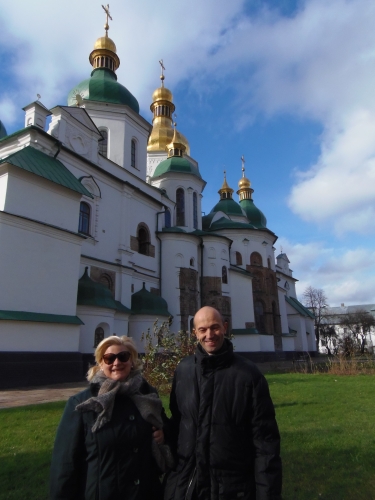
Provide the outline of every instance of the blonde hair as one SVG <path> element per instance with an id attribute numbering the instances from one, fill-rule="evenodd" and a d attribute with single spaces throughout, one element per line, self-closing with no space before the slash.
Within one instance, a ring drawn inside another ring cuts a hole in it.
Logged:
<path id="1" fill-rule="evenodd" d="M 118 345 L 123 346 L 130 352 L 131 356 L 132 365 L 134 370 L 142 368 L 142 361 L 138 357 L 138 353 L 136 347 L 132 338 L 125 336 L 118 337 L 114 335 L 106 338 L 101 341 L 96 348 L 95 353 L 94 352 L 96 364 L 89 369 L 87 373 L 87 380 L 90 382 L 97 372 L 100 371 L 100 364 L 106 351 L 110 346 L 114 345 Z"/>

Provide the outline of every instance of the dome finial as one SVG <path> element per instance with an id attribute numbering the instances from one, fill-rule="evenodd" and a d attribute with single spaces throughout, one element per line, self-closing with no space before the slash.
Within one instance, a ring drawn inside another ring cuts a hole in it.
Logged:
<path id="1" fill-rule="evenodd" d="M 224 170 L 224 179 L 223 184 L 221 188 L 218 192 L 220 195 L 221 199 L 230 199 L 232 198 L 232 194 L 234 190 L 231 188 L 229 186 L 226 179 L 226 170 Z"/>
<path id="2" fill-rule="evenodd" d="M 245 160 L 246 162 L 244 155 L 241 156 L 242 168 L 242 177 L 239 182 L 238 185 L 239 189 L 237 192 L 238 195 L 239 193 L 240 201 L 244 199 L 251 199 L 251 195 L 253 191 L 251 188 L 251 184 L 250 180 L 246 177 L 245 176 Z"/>
<path id="3" fill-rule="evenodd" d="M 160 62 L 159 63 L 161 67 L 161 77 L 160 75 L 161 82 L 161 86 L 164 87 L 164 81 L 165 77 L 164 74 L 165 68 L 163 64 L 163 59 L 162 59 L 158 61 Z"/>
<path id="4" fill-rule="evenodd" d="M 186 151 L 186 147 L 184 143 L 180 133 L 178 132 L 176 127 L 177 125 L 176 121 L 174 121 L 173 126 L 174 126 L 174 130 L 173 137 L 171 143 L 167 145 L 168 151 L 168 158 L 175 156 L 183 157 L 184 152 Z M 172 117 L 176 120 L 177 116 L 175 113 Z"/>
<path id="5" fill-rule="evenodd" d="M 102 7 L 106 14 L 106 22 L 104 26 L 104 28 L 106 32 L 106 36 L 108 37 L 108 33 L 109 27 L 108 21 L 109 19 L 113 20 L 110 14 L 109 9 L 109 4 L 107 4 L 107 6 L 102 5 Z"/>

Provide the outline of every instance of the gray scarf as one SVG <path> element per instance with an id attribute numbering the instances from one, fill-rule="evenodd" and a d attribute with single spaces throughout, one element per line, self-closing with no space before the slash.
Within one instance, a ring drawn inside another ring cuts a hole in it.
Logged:
<path id="1" fill-rule="evenodd" d="M 162 403 L 156 393 L 141 394 L 140 389 L 143 379 L 139 370 L 131 372 L 128 378 L 124 382 L 116 381 L 106 377 L 102 372 L 98 372 L 90 382 L 100 384 L 98 396 L 92 397 L 86 401 L 76 406 L 76 410 L 81 412 L 92 411 L 98 414 L 97 418 L 91 430 L 94 433 L 111 420 L 115 399 L 117 393 L 126 395 L 133 401 L 144 420 L 158 429 L 162 429 L 163 425 L 162 414 Z M 168 445 L 158 445 L 152 438 L 152 452 L 157 464 L 162 472 L 166 472 L 169 468 L 173 468 L 174 463 L 171 451 Z"/>

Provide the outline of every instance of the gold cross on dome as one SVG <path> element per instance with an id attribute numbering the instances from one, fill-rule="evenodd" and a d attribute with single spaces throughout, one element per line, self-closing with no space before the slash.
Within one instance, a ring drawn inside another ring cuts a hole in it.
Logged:
<path id="1" fill-rule="evenodd" d="M 109 26 L 108 21 L 109 19 L 113 20 L 110 14 L 109 9 L 109 4 L 107 4 L 107 6 L 102 5 L 102 7 L 106 14 L 106 23 L 104 27 L 105 27 L 106 32 L 108 32 Z"/>
<path id="2" fill-rule="evenodd" d="M 165 78 L 164 74 L 165 68 L 163 63 L 163 59 L 162 59 L 158 61 L 160 62 L 159 63 L 161 67 L 161 74 L 160 78 L 162 82 L 162 86 L 164 86 L 164 80 Z"/>
<path id="3" fill-rule="evenodd" d="M 241 156 L 242 165 L 242 169 L 244 172 L 245 168 L 245 159 L 244 155 Z"/>

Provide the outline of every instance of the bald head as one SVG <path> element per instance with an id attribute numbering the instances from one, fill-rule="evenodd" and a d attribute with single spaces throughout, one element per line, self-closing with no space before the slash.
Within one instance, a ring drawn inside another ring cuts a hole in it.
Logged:
<path id="1" fill-rule="evenodd" d="M 213 354 L 221 348 L 223 344 L 226 331 L 226 327 L 223 322 L 222 316 L 218 310 L 209 306 L 205 306 L 197 312 L 194 318 L 194 332 L 199 342 L 208 354 Z"/>

